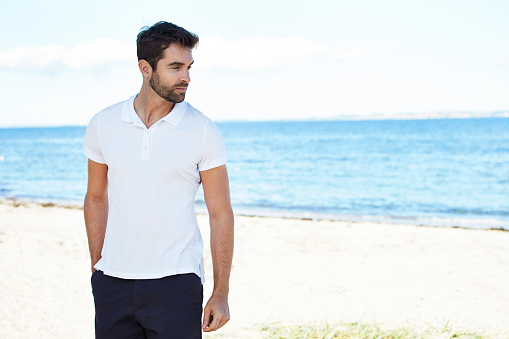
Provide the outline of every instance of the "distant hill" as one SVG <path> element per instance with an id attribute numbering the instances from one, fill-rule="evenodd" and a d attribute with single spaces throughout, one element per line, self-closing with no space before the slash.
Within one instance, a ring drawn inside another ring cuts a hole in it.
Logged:
<path id="1" fill-rule="evenodd" d="M 437 112 L 415 113 L 411 112 L 390 114 L 386 113 L 378 113 L 363 115 L 339 115 L 332 117 L 332 119 L 343 120 L 409 120 L 432 119 L 455 119 L 478 118 L 509 118 L 509 110 L 507 111 L 483 112 Z"/>

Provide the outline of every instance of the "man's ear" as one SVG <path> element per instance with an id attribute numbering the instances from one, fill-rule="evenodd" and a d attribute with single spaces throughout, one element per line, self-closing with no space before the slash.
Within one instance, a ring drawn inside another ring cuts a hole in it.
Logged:
<path id="1" fill-rule="evenodd" d="M 151 66 L 150 65 L 147 61 L 142 59 L 138 62 L 138 66 L 141 73 L 143 77 L 150 78 L 153 71 Z"/>

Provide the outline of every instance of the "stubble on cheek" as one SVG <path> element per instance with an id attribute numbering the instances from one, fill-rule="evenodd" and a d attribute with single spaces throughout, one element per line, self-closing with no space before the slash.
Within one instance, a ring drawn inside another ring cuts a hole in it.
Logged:
<path id="1" fill-rule="evenodd" d="M 182 82 L 175 85 L 171 87 L 166 86 L 161 83 L 158 73 L 153 73 L 152 77 L 150 78 L 149 83 L 150 87 L 161 97 L 167 101 L 177 103 L 184 101 L 186 92 L 180 93 L 175 88 L 182 87 L 188 87 L 188 84 Z"/>

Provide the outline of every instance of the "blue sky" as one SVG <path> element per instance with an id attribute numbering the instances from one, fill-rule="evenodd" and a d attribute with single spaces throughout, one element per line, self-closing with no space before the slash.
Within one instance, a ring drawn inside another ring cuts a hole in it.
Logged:
<path id="1" fill-rule="evenodd" d="M 509 1 L 464 1 L 442 0 L 420 1 L 373 0 L 343 1 L 225 1 L 195 1 L 148 1 L 143 3 L 130 1 L 17 1 L 4 5 L 0 17 L 2 36 L 0 43 L 0 126 L 83 125 L 100 109 L 127 98 L 139 90 L 142 82 L 136 64 L 135 39 L 140 27 L 162 20 L 173 22 L 199 34 L 201 41 L 194 54 L 195 64 L 191 74 L 192 80 L 186 99 L 214 120 L 330 119 L 347 115 L 360 117 L 376 113 L 384 114 L 469 111 L 482 112 L 509 110 L 509 24 L 506 17 L 509 12 Z"/>

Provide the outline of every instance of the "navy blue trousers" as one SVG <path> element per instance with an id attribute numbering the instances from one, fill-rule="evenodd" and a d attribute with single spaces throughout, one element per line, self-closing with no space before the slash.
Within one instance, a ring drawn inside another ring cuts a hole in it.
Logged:
<path id="1" fill-rule="evenodd" d="M 96 313 L 95 320 L 96 338 L 101 339 L 112 338 L 116 339 L 139 338 L 202 339 L 201 321 L 203 296 L 203 290 L 200 278 L 193 273 L 175 275 L 157 279 L 144 279 L 138 280 L 117 278 L 105 275 L 100 271 L 95 271 L 91 277 L 91 281 Z"/>

